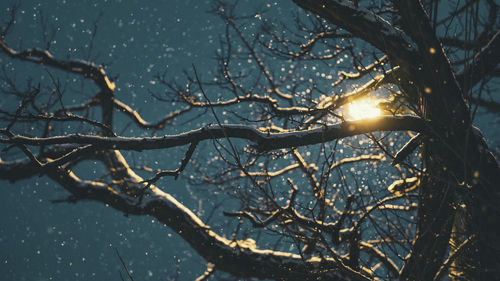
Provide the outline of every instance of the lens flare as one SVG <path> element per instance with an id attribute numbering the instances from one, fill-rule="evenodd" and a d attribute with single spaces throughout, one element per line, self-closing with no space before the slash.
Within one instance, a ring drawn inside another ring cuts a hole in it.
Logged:
<path id="1" fill-rule="evenodd" d="M 379 102 L 376 99 L 366 98 L 364 99 L 357 100 L 347 105 L 344 111 L 344 118 L 347 120 L 357 120 L 374 118 L 382 115 L 382 111 L 377 106 Z"/>

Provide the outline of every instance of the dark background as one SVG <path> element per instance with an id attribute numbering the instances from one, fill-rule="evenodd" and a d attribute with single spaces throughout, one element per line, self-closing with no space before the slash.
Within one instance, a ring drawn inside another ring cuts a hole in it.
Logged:
<path id="1" fill-rule="evenodd" d="M 50 200 L 66 198 L 67 193 L 54 183 L 42 177 L 14 183 L 1 182 L 0 216 L 0 280 L 121 280 L 118 271 L 123 269 L 113 248 L 117 248 L 137 280 L 166 280 L 180 272 L 179 280 L 193 280 L 204 271 L 204 263 L 188 245 L 169 229 L 146 217 L 125 217 L 121 213 L 94 202 L 52 204 Z M 16 25 L 6 40 L 15 48 L 44 47 L 41 43 L 43 30 L 40 24 L 40 11 L 50 25 L 59 30 L 49 51 L 58 58 L 88 59 L 98 64 L 105 64 L 107 73 L 112 77 L 118 75 L 116 96 L 139 109 L 142 115 L 149 120 L 158 120 L 162 113 L 162 106 L 149 106 L 156 101 L 147 92 L 155 87 L 153 76 L 166 70 L 171 77 L 179 76 L 183 68 L 189 68 L 193 62 L 204 72 L 209 70 L 211 62 L 205 58 L 213 57 L 218 41 L 218 35 L 221 27 L 219 19 L 207 12 L 211 7 L 211 1 L 22 1 Z M 47 71 L 54 70 L 9 60 L 2 53 L 0 61 L 22 86 L 28 74 L 35 81 L 48 79 Z M 169 191 L 181 201 L 190 197 L 183 181 L 169 182 Z M 92 52 L 89 57 L 89 43 L 92 35 L 94 22 L 102 11 L 102 16 L 99 22 Z M 9 13 L 7 9 L 16 1 L 0 1 L 0 18 L 4 21 Z M 92 95 L 93 86 L 86 82 L 82 91 Z M 117 132 L 129 135 L 138 134 L 130 125 L 128 130 Z M 174 153 L 170 151 L 165 153 L 159 158 L 170 160 Z M 77 100 L 81 89 L 67 93 Z M 127 127 L 118 120 L 117 128 Z M 89 173 L 100 171 L 82 171 Z"/>
<path id="2" fill-rule="evenodd" d="M 179 275 L 178 280 L 193 280 L 203 272 L 205 263 L 186 243 L 170 230 L 148 217 L 126 217 L 121 213 L 99 203 L 89 202 L 53 204 L 50 200 L 66 198 L 67 193 L 58 186 L 44 177 L 13 183 L 1 182 L 0 213 L 0 280 L 119 280 L 119 271 L 123 271 L 114 249 L 117 248 L 131 270 L 136 280 L 168 280 Z M 156 103 L 148 91 L 161 91 L 154 79 L 154 74 L 166 72 L 173 79 L 182 79 L 182 69 L 190 69 L 193 62 L 205 78 L 215 71 L 214 54 L 224 27 L 218 18 L 207 12 L 212 6 L 212 1 L 189 0 L 181 1 L 145 1 L 135 0 L 83 1 L 60 0 L 54 1 L 22 1 L 16 25 L 6 40 L 13 48 L 41 47 L 43 29 L 40 24 L 40 11 L 49 24 L 59 29 L 50 50 L 57 57 L 91 60 L 97 64 L 104 64 L 106 72 L 112 77 L 118 75 L 116 97 L 139 109 L 144 118 L 158 121 L 165 109 L 175 108 L 175 105 L 150 106 Z M 0 58 L 0 64 L 16 77 L 18 83 L 23 84 L 27 76 L 43 81 L 48 79 L 47 69 L 9 60 L 2 54 Z M 480 110 L 476 120 L 492 147 L 498 149 L 500 135 L 499 116 Z M 242 12 L 270 4 L 277 21 L 287 20 L 281 13 L 299 9 L 287 1 L 279 1 L 277 7 L 273 1 L 241 1 Z M 168 186 L 167 191 L 194 210 L 196 203 L 185 181 L 161 181 Z M 147 153 L 133 160 L 138 163 L 155 158 L 159 166 L 182 156 L 171 151 Z M 124 135 L 138 135 L 142 134 L 117 118 L 117 133 Z M 92 86 L 82 84 L 69 98 L 79 99 L 78 94 L 94 94 Z M 5 0 L 0 2 L 0 18 L 4 19 L 9 14 L 8 10 L 16 1 Z M 91 54 L 89 43 L 92 35 L 94 22 L 102 13 Z M 89 176 L 100 171 L 94 165 L 93 169 L 82 168 L 82 173 Z M 167 133 L 174 133 L 187 127 L 168 128 Z"/>

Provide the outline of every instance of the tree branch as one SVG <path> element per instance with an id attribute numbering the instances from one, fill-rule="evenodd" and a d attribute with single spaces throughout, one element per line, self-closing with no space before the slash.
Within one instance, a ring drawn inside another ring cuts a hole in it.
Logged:
<path id="1" fill-rule="evenodd" d="M 114 107 L 124 113 L 132 119 L 140 128 L 149 129 L 162 129 L 168 122 L 172 120 L 176 117 L 191 110 L 191 106 L 188 106 L 183 109 L 174 111 L 169 114 L 160 120 L 154 123 L 151 123 L 143 119 L 138 112 L 123 102 L 113 98 Z"/>
<path id="2" fill-rule="evenodd" d="M 127 214 L 140 215 L 149 215 L 176 231 L 187 242 L 204 258 L 218 269 L 240 277 L 250 277 L 262 279 L 297 280 L 312 280 L 320 276 L 324 279 L 331 280 L 361 280 L 366 281 L 370 279 L 360 273 L 356 272 L 334 259 L 313 257 L 304 261 L 300 255 L 272 250 L 259 249 L 254 245 L 243 240 L 230 240 L 220 236 L 214 232 L 193 213 L 169 194 L 164 192 L 154 185 L 144 189 L 145 185 L 142 178 L 135 174 L 118 151 L 108 151 L 103 157 L 108 158 L 105 162 L 114 177 L 122 179 L 117 183 L 120 191 L 104 183 L 80 180 L 72 173 L 59 168 L 50 172 L 49 176 L 80 199 L 99 201 Z M 133 191 L 142 193 L 140 197 L 132 194 L 137 194 Z M 121 186 L 126 186 L 127 191 Z"/>
<path id="3" fill-rule="evenodd" d="M 175 135 L 167 135 L 160 137 L 139 138 L 127 137 L 108 137 L 74 134 L 70 135 L 41 138 L 16 135 L 6 138 L 0 138 L 0 143 L 29 145 L 34 146 L 41 146 L 59 144 L 92 144 L 97 149 L 108 149 L 131 150 L 137 151 L 168 148 L 181 146 L 195 142 L 212 139 L 233 138 L 245 139 L 253 142 L 256 148 L 261 151 L 267 151 L 275 149 L 294 147 L 316 144 L 357 135 L 380 131 L 392 131 L 411 130 L 417 132 L 426 133 L 430 132 L 426 121 L 420 118 L 411 116 L 383 116 L 377 118 L 353 121 L 347 121 L 339 124 L 313 129 L 294 132 L 276 133 L 265 133 L 253 127 L 240 125 L 224 125 L 210 126 Z"/>
<path id="4" fill-rule="evenodd" d="M 49 51 L 37 49 L 28 49 L 21 51 L 17 51 L 8 47 L 4 40 L 0 40 L 0 48 L 10 57 L 42 65 L 47 65 L 68 72 L 81 75 L 92 80 L 103 92 L 113 93 L 116 84 L 110 80 L 101 66 L 96 66 L 90 62 L 78 60 L 59 60 L 53 57 Z"/>
<path id="5" fill-rule="evenodd" d="M 500 62 L 500 28 L 482 49 L 479 53 L 475 55 L 473 60 L 471 64 L 457 74 L 457 80 L 461 85 L 463 91 L 468 92 L 472 87 L 483 79 L 489 79 L 492 75 Z"/>
<path id="6" fill-rule="evenodd" d="M 332 0 L 328 1 L 324 0 L 319 1 L 315 0 L 292 0 L 298 5 L 303 8 L 312 12 L 345 29 L 376 47 L 380 50 L 399 60 L 406 60 L 411 57 L 415 57 L 416 53 L 412 43 L 402 31 L 395 28 L 383 18 L 362 7 L 357 7 L 350 1 L 339 1 Z"/>

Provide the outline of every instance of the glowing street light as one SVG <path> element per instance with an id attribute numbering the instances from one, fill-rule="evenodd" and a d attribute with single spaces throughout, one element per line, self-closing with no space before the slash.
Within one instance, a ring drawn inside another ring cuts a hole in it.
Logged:
<path id="1" fill-rule="evenodd" d="M 379 101 L 375 99 L 371 98 L 363 98 L 352 102 L 346 105 L 343 111 L 345 120 L 357 120 L 374 118 L 382 115 L 381 109 L 377 107 Z"/>

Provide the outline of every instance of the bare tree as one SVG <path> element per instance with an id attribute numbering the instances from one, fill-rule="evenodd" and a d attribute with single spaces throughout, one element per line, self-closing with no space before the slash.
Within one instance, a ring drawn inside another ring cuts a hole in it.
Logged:
<path id="1" fill-rule="evenodd" d="M 216 271 L 226 272 L 236 277 L 285 280 L 440 280 L 447 276 L 455 280 L 493 280 L 500 274 L 499 165 L 478 128 L 472 125 L 478 105 L 498 113 L 499 104 L 486 96 L 498 91 L 494 83 L 500 72 L 500 35 L 497 3 L 493 0 L 473 1 L 334 1 L 293 0 L 304 9 L 289 20 L 261 20 L 265 13 L 239 13 L 238 6 L 217 1 L 212 12 L 220 17 L 226 27 L 217 56 L 217 75 L 198 74 L 195 64 L 186 70 L 184 83 L 177 83 L 165 74 L 158 74 L 157 81 L 164 86 L 165 92 L 153 94 L 158 101 L 178 105 L 178 109 L 153 122 L 145 121 L 138 112 L 115 96 L 115 84 L 102 67 L 89 61 L 61 59 L 49 53 L 50 43 L 39 49 L 17 49 L 9 44 L 8 33 L 16 19 L 16 8 L 2 27 L 0 45 L 5 57 L 83 77 L 99 88 L 94 96 L 80 104 L 68 104 L 60 80 L 53 74 L 51 90 L 30 83 L 21 91 L 5 72 L 3 96 L 15 96 L 17 108 L 1 107 L 3 156 L 12 160 L 0 161 L 0 178 L 14 181 L 38 175 L 49 177 L 70 193 L 67 201 L 95 200 L 128 214 L 152 216 L 178 233 L 208 262 L 207 271 L 197 280 L 206 280 Z M 239 222 L 228 239 L 215 231 L 196 214 L 180 203 L 159 184 L 161 178 L 183 176 L 202 193 L 211 198 L 228 197 L 239 203 L 239 209 L 217 206 L 212 212 L 223 208 L 224 215 Z M 129 166 L 127 156 L 150 150 L 182 149 L 186 154 L 173 170 Z M 90 159 L 105 165 L 106 171 L 91 181 L 80 179 L 74 170 L 75 165 Z M 114 121 L 116 113 L 129 118 L 148 137 L 126 137 L 118 135 Z M 175 134 L 163 134 L 167 128 L 181 128 L 185 121 L 212 115 L 214 123 Z M 66 133 L 55 125 L 78 122 L 85 133 Z M 26 123 L 37 130 L 25 130 Z"/>

